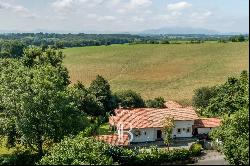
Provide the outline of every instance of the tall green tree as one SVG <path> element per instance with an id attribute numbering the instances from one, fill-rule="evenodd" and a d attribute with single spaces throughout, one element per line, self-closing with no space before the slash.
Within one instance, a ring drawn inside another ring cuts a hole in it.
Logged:
<path id="1" fill-rule="evenodd" d="M 144 101 L 140 95 L 140 94 L 137 93 L 131 90 L 126 90 L 124 91 L 120 91 L 115 93 L 116 98 L 118 105 L 119 105 L 123 108 L 140 108 L 145 107 L 145 105 Z"/>
<path id="2" fill-rule="evenodd" d="M 222 122 L 221 126 L 211 132 L 211 136 L 214 140 L 218 139 L 218 140 L 222 141 L 222 150 L 230 164 L 235 165 L 249 165 L 249 108 L 245 108 L 238 111 L 230 116 L 225 115 Z"/>
<path id="3" fill-rule="evenodd" d="M 110 89 L 110 86 L 107 80 L 105 80 L 102 76 L 98 75 L 97 75 L 96 79 L 92 81 L 91 86 L 90 84 L 89 90 L 96 98 L 96 100 L 99 105 L 99 115 L 104 116 L 107 114 L 105 113 L 110 113 L 114 110 L 115 106 L 115 102 L 114 98 Z"/>
<path id="4" fill-rule="evenodd" d="M 94 116 L 96 117 L 100 115 L 100 110 L 102 110 L 102 103 L 101 104 L 98 100 L 97 102 L 96 96 L 92 94 L 89 90 L 85 88 L 83 84 L 81 82 L 77 82 L 79 83 L 74 84 L 70 89 L 72 96 L 74 96 L 74 97 L 77 102 L 78 109 L 83 112 L 88 114 L 89 115 Z"/>
<path id="5" fill-rule="evenodd" d="M 67 80 L 61 69 L 62 67 L 49 58 L 50 52 L 40 53 L 35 54 L 44 56 L 44 58 L 49 60 L 41 63 L 42 59 L 37 59 L 33 57 L 37 63 L 32 64 L 32 66 L 23 63 L 25 58 L 21 60 L 7 59 L 0 60 L 0 104 L 2 109 L 0 119 L 1 132 L 0 133 L 3 136 L 7 136 L 9 145 L 15 146 L 16 144 L 20 143 L 24 144 L 34 151 L 38 152 L 41 157 L 44 152 L 44 144 L 49 141 L 58 142 L 66 135 L 74 135 L 85 128 L 87 125 L 87 121 L 83 113 L 78 108 L 74 97 L 69 93 Z M 33 51 L 27 50 L 25 57 L 28 53 Z"/>
<path id="6" fill-rule="evenodd" d="M 209 88 L 202 88 L 196 91 L 194 98 L 193 96 L 195 106 L 200 109 L 202 110 L 200 111 L 202 115 L 211 116 L 222 116 L 225 114 L 230 114 L 235 112 L 241 109 L 249 106 L 249 76 L 247 71 L 242 71 L 239 78 L 233 77 L 229 77 L 226 83 L 223 84 L 215 87 Z"/>
<path id="7" fill-rule="evenodd" d="M 22 57 L 24 48 L 25 48 L 25 46 L 22 42 L 15 40 L 11 40 L 9 41 L 4 41 L 0 42 L 0 58 L 18 58 Z"/>
<path id="8" fill-rule="evenodd" d="M 162 97 L 158 97 L 154 99 L 150 99 L 146 101 L 146 106 L 149 108 L 165 108 L 166 107 L 165 104 L 165 99 Z"/>

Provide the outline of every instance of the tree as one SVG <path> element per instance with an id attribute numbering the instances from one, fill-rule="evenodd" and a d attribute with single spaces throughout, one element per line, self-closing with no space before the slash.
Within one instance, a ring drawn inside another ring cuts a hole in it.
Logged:
<path id="1" fill-rule="evenodd" d="M 64 47 L 64 43 L 61 41 L 57 41 L 55 42 L 53 47 L 56 49 L 63 49 Z"/>
<path id="2" fill-rule="evenodd" d="M 196 91 L 196 94 L 193 101 L 194 101 L 196 106 L 201 109 L 201 113 L 202 115 L 211 116 L 222 116 L 225 114 L 232 113 L 236 112 L 236 111 L 249 106 L 249 77 L 247 71 L 243 71 L 240 76 L 239 78 L 231 77 L 229 77 L 226 83 L 215 87 L 209 88 L 211 89 L 203 88 L 201 89 Z"/>
<path id="3" fill-rule="evenodd" d="M 149 108 L 165 108 L 166 106 L 165 105 L 165 101 L 163 97 L 158 97 L 152 100 L 152 99 L 146 101 L 146 106 Z"/>
<path id="4" fill-rule="evenodd" d="M 245 41 L 245 37 L 243 35 L 239 35 L 238 38 L 239 43 L 240 42 L 244 42 Z"/>
<path id="5" fill-rule="evenodd" d="M 23 57 L 21 60 L 24 66 L 31 68 L 37 66 L 50 65 L 58 70 L 58 72 L 61 76 L 64 81 L 64 84 L 65 86 L 70 84 L 69 78 L 69 74 L 67 68 L 62 65 L 64 56 L 62 52 L 61 51 L 57 51 L 53 49 L 48 49 L 44 51 L 42 51 L 42 49 L 38 47 L 30 47 L 32 48 L 25 49 L 24 52 Z"/>
<path id="6" fill-rule="evenodd" d="M 116 92 L 115 95 L 117 99 L 118 105 L 119 105 L 124 108 L 138 108 L 145 107 L 145 104 L 141 96 L 137 93 L 131 90 L 126 90 L 124 91 Z"/>
<path id="7" fill-rule="evenodd" d="M 164 142 L 167 146 L 168 150 L 169 150 L 170 143 L 172 138 L 172 133 L 175 125 L 174 124 L 174 118 L 172 117 L 167 116 L 167 118 L 166 116 L 163 122 L 163 130 L 165 134 L 164 141 Z"/>
<path id="8" fill-rule="evenodd" d="M 62 75 L 61 71 L 61 67 L 51 63 L 44 63 L 37 61 L 38 63 L 31 66 L 30 65 L 26 66 L 22 60 L 4 59 L 0 61 L 0 104 L 3 109 L 0 119 L 1 130 L 0 135 L 7 136 L 8 140 L 8 143 L 14 146 L 19 143 L 21 143 L 27 146 L 31 149 L 39 153 L 39 156 L 42 156 L 45 142 L 51 141 L 56 142 L 60 141 L 65 135 L 74 135 L 85 128 L 87 125 L 87 120 L 82 112 L 78 110 L 74 97 L 70 95 L 65 79 Z M 44 56 L 50 54 L 48 53 L 44 54 Z"/>
<path id="9" fill-rule="evenodd" d="M 249 108 L 244 108 L 229 116 L 225 115 L 219 128 L 213 130 L 210 135 L 214 140 L 218 139 L 223 142 L 222 143 L 222 150 L 230 164 L 235 165 L 249 165 Z"/>
<path id="10" fill-rule="evenodd" d="M 95 80 L 93 80 L 89 88 L 90 93 L 94 95 L 98 104 L 100 109 L 98 115 L 104 116 L 107 114 L 105 113 L 110 113 L 114 110 L 115 106 L 115 102 L 113 97 L 111 93 L 110 86 L 107 80 L 105 80 L 102 76 L 98 75 Z"/>
<path id="11" fill-rule="evenodd" d="M 237 35 L 239 36 L 234 36 L 229 39 L 233 42 L 244 42 L 245 40 L 245 39 L 244 35 Z"/>
<path id="12" fill-rule="evenodd" d="M 212 87 L 202 87 L 198 89 L 197 88 L 194 92 L 193 100 L 192 98 L 193 106 L 194 106 L 199 110 L 201 110 L 201 111 L 198 112 L 202 115 L 202 110 L 202 109 L 206 108 L 209 104 L 209 100 L 215 95 L 216 95 L 217 91 L 216 93 L 216 86 Z"/>
<path id="13" fill-rule="evenodd" d="M 0 59 L 1 57 L 4 58 L 18 58 L 22 57 L 24 48 L 25 48 L 25 46 L 22 42 L 14 40 L 10 40 L 12 41 L 6 41 L 0 42 Z"/>
<path id="14" fill-rule="evenodd" d="M 95 96 L 89 92 L 89 90 L 85 88 L 83 84 L 81 82 L 77 82 L 79 83 L 72 85 L 74 86 L 70 88 L 71 95 L 72 94 L 77 102 L 78 109 L 83 112 L 88 114 L 89 115 L 94 116 L 96 117 L 100 115 L 100 110 L 103 109 L 99 106 L 103 104 L 98 102 Z"/>
<path id="15" fill-rule="evenodd" d="M 106 154 L 108 154 L 109 146 L 101 142 L 99 142 L 92 138 L 82 137 L 80 133 L 79 135 L 74 138 L 66 138 L 61 142 L 60 143 L 55 145 L 47 155 L 43 157 L 39 163 L 41 165 L 112 165 L 113 161 L 111 157 Z"/>

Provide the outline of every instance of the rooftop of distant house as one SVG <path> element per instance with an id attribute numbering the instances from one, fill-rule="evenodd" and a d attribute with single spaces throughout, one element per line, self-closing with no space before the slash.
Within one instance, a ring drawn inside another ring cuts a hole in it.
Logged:
<path id="1" fill-rule="evenodd" d="M 115 110 L 115 116 L 110 116 L 109 121 L 110 125 L 117 125 L 120 123 L 124 124 L 123 128 L 125 129 L 129 129 L 130 127 L 135 128 L 159 128 L 163 127 L 163 121 L 164 121 L 166 117 L 170 117 L 174 118 L 175 121 L 191 121 L 195 120 L 199 118 L 195 111 L 192 107 L 183 107 L 179 104 L 175 102 L 171 101 L 165 103 L 166 108 L 161 109 L 153 108 L 148 108 L 126 109 L 122 109 L 122 108 Z"/>

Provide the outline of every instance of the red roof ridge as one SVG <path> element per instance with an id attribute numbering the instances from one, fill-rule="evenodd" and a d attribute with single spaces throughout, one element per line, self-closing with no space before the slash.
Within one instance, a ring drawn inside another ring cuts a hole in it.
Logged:
<path id="1" fill-rule="evenodd" d="M 187 108 L 181 107 L 173 107 L 167 108 L 160 108 L 162 109 L 154 108 L 147 108 L 125 109 L 119 109 L 114 111 L 117 113 L 115 116 L 111 116 L 108 122 L 112 125 L 116 125 L 119 123 L 123 123 L 124 125 L 124 129 L 129 129 L 130 127 L 135 128 L 148 128 L 161 127 L 163 126 L 162 122 L 166 116 L 171 116 L 176 120 L 182 121 L 185 120 L 194 120 L 199 119 L 199 118 L 195 111 L 192 107 Z"/>
<path id="2" fill-rule="evenodd" d="M 129 135 L 127 134 L 123 134 L 123 137 L 120 141 L 119 139 L 119 135 L 117 134 L 113 134 L 109 135 L 99 135 L 95 137 L 96 139 L 112 145 L 121 146 L 128 146 L 129 144 Z"/>

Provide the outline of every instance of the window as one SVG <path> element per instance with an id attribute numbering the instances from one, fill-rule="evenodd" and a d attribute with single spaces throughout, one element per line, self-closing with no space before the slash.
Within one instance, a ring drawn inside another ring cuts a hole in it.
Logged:
<path id="1" fill-rule="evenodd" d="M 140 130 L 135 130 L 134 135 L 137 137 L 141 135 L 141 134 Z"/>
<path id="2" fill-rule="evenodd" d="M 191 132 L 191 128 L 189 127 L 188 127 L 186 132 L 189 133 Z"/>
<path id="3" fill-rule="evenodd" d="M 181 128 L 178 128 L 177 131 L 178 134 L 182 133 L 181 132 Z"/>

